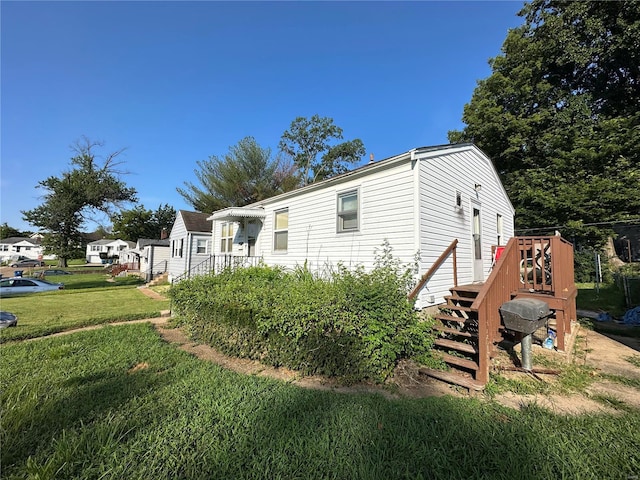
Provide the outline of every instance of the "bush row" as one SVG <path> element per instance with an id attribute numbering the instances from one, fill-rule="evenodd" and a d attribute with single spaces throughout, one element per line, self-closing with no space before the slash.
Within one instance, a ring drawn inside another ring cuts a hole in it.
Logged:
<path id="1" fill-rule="evenodd" d="M 309 374 L 315 373 L 341 377 L 349 382 L 367 379 L 382 381 L 389 375 L 400 357 L 423 356 L 429 352 L 434 340 L 430 322 L 420 320 L 406 294 L 411 273 L 398 271 L 398 264 L 386 257 L 369 273 L 361 268 L 353 271 L 340 267 L 328 278 L 318 278 L 303 267 L 289 273 L 279 268 L 260 266 L 224 272 L 214 276 L 204 276 L 182 281 L 171 289 L 174 312 L 194 339 L 214 346 L 229 355 L 255 359 L 274 366 L 284 366 Z"/>

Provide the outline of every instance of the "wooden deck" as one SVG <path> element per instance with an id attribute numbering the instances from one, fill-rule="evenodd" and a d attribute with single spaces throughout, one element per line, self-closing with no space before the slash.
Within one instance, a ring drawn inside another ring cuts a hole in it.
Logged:
<path id="1" fill-rule="evenodd" d="M 497 344 L 509 333 L 502 322 L 499 309 L 505 302 L 518 298 L 537 298 L 546 302 L 553 311 L 555 319 L 557 350 L 565 350 L 565 339 L 571 332 L 571 322 L 577 319 L 575 302 L 577 291 L 574 283 L 573 246 L 561 237 L 514 237 L 508 242 L 485 282 L 466 285 L 453 285 L 450 296 L 445 297 L 446 303 L 436 317 L 441 335 L 436 344 L 442 359 L 453 368 L 447 374 L 424 371 L 427 375 L 474 389 L 487 383 L 491 366 L 491 359 L 497 354 Z"/>

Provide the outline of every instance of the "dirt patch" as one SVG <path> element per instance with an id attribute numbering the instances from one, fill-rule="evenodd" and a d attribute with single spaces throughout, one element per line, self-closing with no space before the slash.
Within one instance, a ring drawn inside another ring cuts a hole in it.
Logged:
<path id="1" fill-rule="evenodd" d="M 180 329 L 168 328 L 158 323 L 156 327 L 161 336 L 168 342 L 200 359 L 212 362 L 222 367 L 237 373 L 273 378 L 290 383 L 303 388 L 307 388 L 345 393 L 377 393 L 389 398 L 397 398 L 403 396 L 414 397 L 440 396 L 448 394 L 455 395 L 462 395 L 456 388 L 438 381 L 426 377 L 418 373 L 416 365 L 410 362 L 402 362 L 387 383 L 382 385 L 365 383 L 360 383 L 353 385 L 345 385 L 334 379 L 317 375 L 305 376 L 296 371 L 281 367 L 277 368 L 265 365 L 257 361 L 226 356 L 212 347 L 192 342 Z"/>
<path id="2" fill-rule="evenodd" d="M 521 395 L 509 392 L 496 397 L 496 401 L 504 406 L 520 410 L 533 406 L 539 406 L 558 414 L 571 415 L 575 415 L 591 413 L 613 413 L 615 409 L 606 407 L 601 403 L 581 395 L 562 396 L 556 395 Z"/>

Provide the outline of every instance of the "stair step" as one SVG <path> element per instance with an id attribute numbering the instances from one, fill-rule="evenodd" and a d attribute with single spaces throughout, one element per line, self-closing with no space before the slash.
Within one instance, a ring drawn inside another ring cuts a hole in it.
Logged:
<path id="1" fill-rule="evenodd" d="M 456 322 L 461 324 L 465 324 L 466 322 L 470 320 L 470 319 L 462 317 L 448 315 L 446 314 L 439 313 L 433 317 L 441 321 L 447 321 Z"/>
<path id="2" fill-rule="evenodd" d="M 449 363 L 447 364 L 458 366 L 470 370 L 477 371 L 479 368 L 478 364 L 474 361 L 466 358 L 459 357 L 442 352 L 438 352 L 438 354 L 444 362 Z"/>
<path id="3" fill-rule="evenodd" d="M 437 346 L 448 349 L 467 353 L 472 354 L 477 354 L 478 352 L 477 348 L 473 345 L 444 338 L 439 338 L 434 341 Z"/>
<path id="4" fill-rule="evenodd" d="M 476 297 L 474 295 L 473 297 L 467 296 L 459 296 L 455 294 L 451 295 L 444 296 L 444 298 L 447 303 L 447 304 L 451 304 L 451 302 L 465 302 L 471 304 L 472 304 Z"/>
<path id="5" fill-rule="evenodd" d="M 484 389 L 484 385 L 481 384 L 470 378 L 462 376 L 453 372 L 430 369 L 425 367 L 419 369 L 419 373 L 452 384 L 461 386 L 470 390 L 480 391 Z"/>
<path id="6" fill-rule="evenodd" d="M 463 312 L 477 312 L 477 309 L 473 309 L 470 307 L 454 305 L 447 304 L 447 305 L 441 307 L 441 310 L 451 310 Z"/>
<path id="7" fill-rule="evenodd" d="M 433 327 L 438 331 L 448 334 L 456 336 L 464 337 L 469 338 L 476 338 L 479 336 L 478 335 L 470 332 L 462 331 L 452 328 L 443 326 L 441 327 L 435 326 L 437 327 Z"/>
<path id="8" fill-rule="evenodd" d="M 477 296 L 484 284 L 471 284 L 469 285 L 457 286 L 450 289 L 452 293 L 462 297 L 469 297 L 473 296 L 473 297 Z"/>

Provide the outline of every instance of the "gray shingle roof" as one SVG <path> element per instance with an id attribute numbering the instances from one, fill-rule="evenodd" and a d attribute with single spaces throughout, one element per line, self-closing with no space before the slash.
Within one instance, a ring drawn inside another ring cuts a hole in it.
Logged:
<path id="1" fill-rule="evenodd" d="M 185 225 L 186 230 L 190 232 L 212 232 L 212 222 L 206 219 L 211 215 L 203 213 L 181 210 L 180 209 L 179 213 L 182 217 Z"/>

